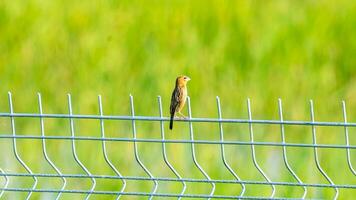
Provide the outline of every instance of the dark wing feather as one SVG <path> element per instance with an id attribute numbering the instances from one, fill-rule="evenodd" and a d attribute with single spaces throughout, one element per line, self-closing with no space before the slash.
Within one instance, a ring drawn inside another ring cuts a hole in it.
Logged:
<path id="1" fill-rule="evenodd" d="M 170 122 L 169 127 L 172 131 L 173 125 L 173 121 L 174 115 L 176 111 L 176 110 L 180 103 L 181 95 L 182 95 L 181 92 L 180 88 L 177 86 L 176 86 L 172 94 L 171 100 L 170 111 L 171 116 L 170 117 Z"/>
<path id="2" fill-rule="evenodd" d="M 181 94 L 179 87 L 175 87 L 174 91 L 173 91 L 171 99 L 170 112 L 171 115 L 175 115 L 174 114 L 180 102 L 180 98 Z"/>

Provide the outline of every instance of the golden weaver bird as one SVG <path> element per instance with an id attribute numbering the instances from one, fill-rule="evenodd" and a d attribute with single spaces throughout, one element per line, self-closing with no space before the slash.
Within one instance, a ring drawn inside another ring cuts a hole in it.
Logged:
<path id="1" fill-rule="evenodd" d="M 187 82 L 191 80 L 189 77 L 185 76 L 178 76 L 176 80 L 176 84 L 172 94 L 170 108 L 170 123 L 169 127 L 172 131 L 173 125 L 173 121 L 175 114 L 176 113 L 177 113 L 184 117 L 185 119 L 185 117 L 181 112 L 185 104 L 187 96 Z"/>

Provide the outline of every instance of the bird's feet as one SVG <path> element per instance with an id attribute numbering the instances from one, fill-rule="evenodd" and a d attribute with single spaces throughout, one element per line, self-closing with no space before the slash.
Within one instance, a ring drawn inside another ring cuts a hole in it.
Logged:
<path id="1" fill-rule="evenodd" d="M 181 116 L 177 118 L 181 119 L 188 119 L 188 117 L 187 117 L 181 113 L 180 112 L 176 113 L 180 115 Z"/>

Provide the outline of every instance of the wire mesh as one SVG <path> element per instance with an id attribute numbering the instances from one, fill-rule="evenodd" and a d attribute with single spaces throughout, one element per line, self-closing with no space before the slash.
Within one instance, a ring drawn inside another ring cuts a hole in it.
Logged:
<path id="1" fill-rule="evenodd" d="M 120 116 L 116 115 L 105 115 L 101 95 L 98 96 L 98 115 L 74 114 L 70 93 L 68 97 L 68 114 L 48 114 L 43 111 L 41 95 L 38 93 L 38 113 L 15 113 L 13 104 L 12 95 L 8 92 L 9 112 L 0 112 L 0 120 L 9 120 L 9 132 L 4 131 L 0 132 L 0 141 L 3 145 L 0 160 L 0 199 L 38 199 L 42 197 L 49 199 L 93 199 L 126 199 L 139 198 L 157 199 L 161 198 L 220 199 L 294 199 L 325 198 L 338 199 L 356 196 L 356 175 L 353 165 L 352 152 L 356 149 L 354 137 L 349 134 L 351 128 L 356 127 L 356 123 L 347 122 L 346 103 L 342 101 L 342 122 L 321 122 L 315 120 L 313 101 L 310 101 L 310 121 L 293 121 L 284 119 L 282 100 L 277 101 L 279 120 L 253 120 L 251 101 L 247 98 L 247 119 L 223 119 L 220 99 L 216 96 L 217 110 L 217 118 L 193 118 L 190 98 L 187 99 L 188 118 L 175 120 L 187 128 L 188 137 L 179 139 L 167 137 L 165 123 L 170 119 L 164 116 L 161 97 L 157 97 L 158 109 L 158 116 L 136 116 L 133 95 L 129 96 L 130 109 L 131 115 Z M 344 135 L 343 143 L 324 144 L 318 141 L 318 127 L 341 128 Z M 279 141 L 257 141 L 255 137 L 259 126 L 279 126 Z M 50 119 L 62 119 L 68 121 L 69 136 L 60 132 L 53 135 L 46 134 L 45 122 Z M 311 136 L 311 142 L 288 142 L 287 127 L 308 127 L 311 132 L 303 132 L 307 138 Z M 23 120 L 39 120 L 39 133 L 19 134 L 17 122 Z M 158 124 L 159 137 L 139 137 L 137 125 L 143 122 L 150 124 Z M 78 120 L 96 121 L 100 135 L 79 134 Z M 108 122 L 125 122 L 125 130 L 131 130 L 132 138 L 127 132 L 122 136 L 116 135 L 106 129 Z M 225 136 L 244 134 L 226 126 L 246 125 L 249 138 L 245 140 L 240 140 Z M 43 157 L 30 150 L 23 150 L 22 141 L 30 142 L 30 148 L 37 148 L 37 140 Z M 200 124 L 210 125 L 204 139 L 197 139 Z M 218 138 L 212 139 L 206 135 L 214 133 L 212 126 L 217 128 Z M 299 150 L 304 150 L 300 157 L 294 155 Z M 266 156 L 272 158 L 272 164 L 268 165 Z M 330 162 L 337 166 L 337 170 L 331 169 Z M 306 155 L 305 151 L 312 151 L 311 156 Z M 63 152 L 71 151 L 71 156 Z M 160 145 L 159 150 L 153 145 Z M 91 142 L 84 145 L 81 142 Z M 307 162 L 311 157 L 313 162 Z M 239 155 L 246 156 L 238 159 Z M 70 143 L 66 147 L 63 143 Z M 44 168 L 45 162 L 49 166 Z M 282 177 L 282 170 L 286 172 Z M 321 152 L 327 149 L 327 153 Z M 72 169 L 71 173 L 66 173 Z"/>

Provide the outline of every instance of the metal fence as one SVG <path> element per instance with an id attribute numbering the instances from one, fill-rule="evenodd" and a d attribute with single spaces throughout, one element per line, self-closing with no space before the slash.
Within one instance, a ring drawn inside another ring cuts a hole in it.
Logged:
<path id="1" fill-rule="evenodd" d="M 327 193 L 327 198 L 336 199 L 344 192 L 356 196 L 356 173 L 353 167 L 351 153 L 356 147 L 349 134 L 349 128 L 356 127 L 356 123 L 347 122 L 347 116 L 345 102 L 342 103 L 343 122 L 325 122 L 315 121 L 313 101 L 310 101 L 310 121 L 289 121 L 283 119 L 282 101 L 278 99 L 279 120 L 257 120 L 252 117 L 250 99 L 247 100 L 247 107 L 248 115 L 246 119 L 225 119 L 222 115 L 219 97 L 216 98 L 218 111 L 217 118 L 193 118 L 189 96 L 187 100 L 188 114 L 187 119 L 177 119 L 178 123 L 187 124 L 189 131 L 189 139 L 167 139 L 165 131 L 165 123 L 170 119 L 163 115 L 161 97 L 158 97 L 158 106 L 159 116 L 136 116 L 133 98 L 130 94 L 130 104 L 131 116 L 114 116 L 104 115 L 101 96 L 98 97 L 99 115 L 85 115 L 73 113 L 71 98 L 68 94 L 68 114 L 47 114 L 43 112 L 41 97 L 38 93 L 38 113 L 15 113 L 11 93 L 8 93 L 9 111 L 0 113 L 0 119 L 10 119 L 11 133 L 0 133 L 0 141 L 11 143 L 13 154 L 0 157 L 0 198 L 7 198 L 20 193 L 27 199 L 32 199 L 50 193 L 50 198 L 57 199 L 69 198 L 73 195 L 82 194 L 74 199 L 97 199 L 95 195 L 101 195 L 102 198 L 115 199 L 149 198 L 150 199 L 164 198 L 241 199 L 300 199 L 319 198 L 321 193 L 315 192 L 315 188 L 332 190 Z M 99 143 L 106 166 L 111 169 L 111 174 L 94 174 L 77 153 L 78 149 L 76 144 L 81 141 L 91 141 Z M 84 173 L 67 174 L 62 171 L 51 157 L 47 150 L 49 141 L 69 141 L 73 157 L 64 159 L 73 159 Z M 107 148 L 107 142 L 116 143 L 127 143 L 132 144 L 135 163 L 145 174 L 129 176 L 122 173 L 123 167 L 119 163 L 125 163 L 125 160 L 114 161 L 114 155 L 109 155 Z M 262 159 L 257 157 L 258 151 L 255 149 L 260 147 L 269 148 L 279 148 L 281 152 L 280 156 L 284 170 L 286 170 L 289 177 L 284 181 L 275 181 L 267 171 L 273 171 L 273 169 L 266 170 L 266 166 L 262 167 Z M 49 173 L 39 170 L 35 171 L 31 169 L 32 161 L 24 161 L 23 156 L 26 152 L 19 153 L 18 140 L 40 141 L 44 159 L 51 167 L 54 173 Z M 194 169 L 200 173 L 200 178 L 190 177 L 176 167 L 174 163 L 174 152 L 167 153 L 167 146 L 173 144 L 183 144 L 189 147 L 190 156 L 185 159 L 191 161 Z M 331 158 L 332 162 L 340 162 L 349 168 L 336 172 L 340 174 L 349 174 L 344 182 L 340 181 L 336 182 L 333 177 L 328 174 L 327 166 L 321 162 L 319 152 L 325 149 L 342 151 L 344 157 L 339 159 Z M 261 178 L 251 179 L 244 179 L 244 174 L 240 172 L 245 163 L 236 168 L 234 164 L 233 155 L 228 155 L 226 149 L 233 147 L 248 147 L 253 167 L 243 171 L 256 171 Z M 211 161 L 198 156 L 197 145 L 203 150 L 199 151 L 199 155 L 204 154 L 205 150 L 213 147 L 218 147 L 221 166 L 217 171 L 222 171 L 229 174 L 231 178 L 213 178 L 205 168 Z M 152 160 L 148 164 L 143 158 L 147 155 L 147 151 L 140 151 L 140 144 L 161 144 L 161 155 L 157 156 L 157 160 L 161 160 L 164 165 L 161 170 L 167 170 L 171 172 L 172 176 L 163 175 L 152 171 L 148 166 L 157 161 Z M 322 144 L 317 141 L 317 127 L 339 127 L 343 129 L 343 144 Z M 258 141 L 254 139 L 254 129 L 255 125 L 274 125 L 279 126 L 280 141 L 274 142 Z M 130 122 L 132 132 L 130 137 L 106 137 L 105 123 L 109 120 Z M 75 123 L 79 119 L 91 119 L 100 122 L 100 137 L 90 136 L 76 136 Z M 45 134 L 44 121 L 51 118 L 57 118 L 69 120 L 70 135 L 59 134 L 50 136 Z M 297 149 L 307 149 L 313 152 L 313 166 L 308 166 L 297 173 L 292 163 L 291 153 Z M 305 134 L 311 138 L 312 143 L 287 142 L 285 126 L 307 126 L 311 131 Z M 224 126 L 230 124 L 244 124 L 248 126 L 249 141 L 227 140 L 223 136 L 231 133 L 224 133 Z M 195 139 L 195 123 L 206 123 L 215 124 L 218 128 L 219 140 L 209 140 Z M 143 121 L 160 123 L 160 138 L 138 138 L 136 124 Z M 40 132 L 36 134 L 18 134 L 16 123 L 20 118 L 24 120 L 29 119 L 36 119 L 40 121 Z M 301 171 L 307 171 L 315 167 L 323 180 L 318 179 L 314 182 L 306 182 L 302 177 Z M 89 189 L 76 189 L 68 186 L 72 178 L 91 181 Z M 4 168 L 4 162 L 9 157 L 14 157 L 23 170 Z M 39 179 L 45 179 L 47 183 L 53 180 L 61 180 L 59 188 L 40 187 Z M 115 181 L 116 186 L 103 189 L 98 187 L 98 182 L 103 180 L 108 181 Z M 144 188 L 128 189 L 131 182 L 149 182 Z M 291 188 L 298 188 L 297 192 L 283 194 L 278 191 L 281 186 Z M 223 188 L 227 185 L 233 185 L 235 189 L 226 193 L 217 191 L 217 184 Z M 175 188 L 176 193 L 161 186 L 168 182 L 178 183 Z M 206 192 L 195 193 L 194 184 L 209 184 L 204 186 Z M 250 186 L 263 186 L 268 188 L 252 194 Z M 22 187 L 21 181 L 25 178 L 31 179 L 30 187 Z M 16 184 L 11 184 L 16 177 Z"/>

